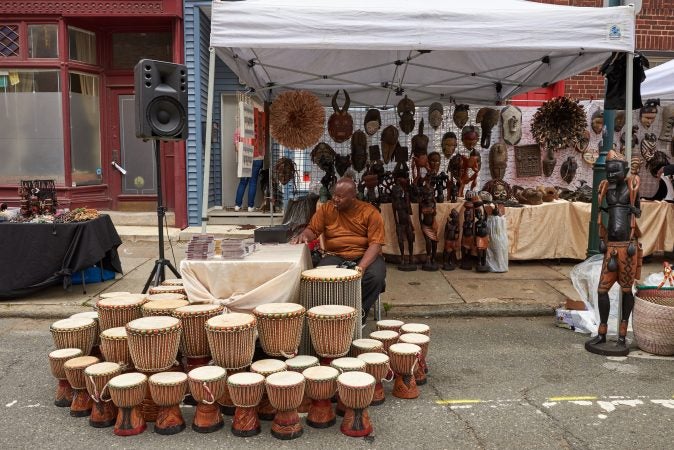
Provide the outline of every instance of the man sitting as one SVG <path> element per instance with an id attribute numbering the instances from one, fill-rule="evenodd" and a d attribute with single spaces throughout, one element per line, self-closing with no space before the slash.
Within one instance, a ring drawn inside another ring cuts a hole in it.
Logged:
<path id="1" fill-rule="evenodd" d="M 382 246 L 385 242 L 384 224 L 380 213 L 375 207 L 356 198 L 357 190 L 355 182 L 351 178 L 343 177 L 336 182 L 331 200 L 324 204 L 320 205 L 307 227 L 290 242 L 295 243 L 306 243 L 315 239 L 323 233 L 325 253 L 318 266 L 339 265 L 349 260 L 356 264 L 355 269 L 363 274 L 361 283 L 362 297 L 363 325 L 370 309 L 384 288 L 385 282 L 386 266 L 381 254 Z"/>

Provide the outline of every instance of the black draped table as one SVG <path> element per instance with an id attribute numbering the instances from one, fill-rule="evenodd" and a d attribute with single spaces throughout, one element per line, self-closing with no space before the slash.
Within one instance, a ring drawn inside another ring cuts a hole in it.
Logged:
<path id="1" fill-rule="evenodd" d="M 103 268 L 119 273 L 123 273 L 117 249 L 122 242 L 109 216 L 102 215 L 95 219 L 85 222 L 58 224 L 26 223 L 0 223 L 0 298 L 7 298 L 23 296 L 55 284 L 63 282 L 64 288 L 70 286 L 70 275 L 102 262 Z"/>

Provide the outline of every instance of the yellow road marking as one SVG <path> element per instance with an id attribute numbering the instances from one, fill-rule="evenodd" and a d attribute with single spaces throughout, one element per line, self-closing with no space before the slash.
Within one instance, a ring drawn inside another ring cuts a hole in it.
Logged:
<path id="1" fill-rule="evenodd" d="M 454 400 L 437 400 L 436 403 L 441 405 L 462 404 L 472 404 L 481 403 L 484 401 L 477 399 L 456 399 Z"/>
<path id="2" fill-rule="evenodd" d="M 548 398 L 548 401 L 572 401 L 591 400 L 596 400 L 599 398 L 595 396 L 560 396 L 558 397 L 552 397 Z"/>

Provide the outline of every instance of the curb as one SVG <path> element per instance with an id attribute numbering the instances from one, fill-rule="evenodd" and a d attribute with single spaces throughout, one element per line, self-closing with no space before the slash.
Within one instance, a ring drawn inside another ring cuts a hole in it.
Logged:
<path id="1" fill-rule="evenodd" d="M 50 305 L 5 305 L 0 311 L 0 319 L 15 319 L 19 318 L 38 319 L 47 319 L 54 320 L 66 318 L 76 313 L 83 312 L 92 311 L 92 307 L 80 306 Z"/>

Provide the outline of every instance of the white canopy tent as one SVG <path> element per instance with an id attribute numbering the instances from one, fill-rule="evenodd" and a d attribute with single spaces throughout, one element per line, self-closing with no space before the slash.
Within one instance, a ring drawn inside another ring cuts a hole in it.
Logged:
<path id="1" fill-rule="evenodd" d="M 641 83 L 641 92 L 642 98 L 658 98 L 662 100 L 674 101 L 674 60 L 668 62 L 648 70 L 645 73 L 646 77 L 645 81 Z"/>
<path id="2" fill-rule="evenodd" d="M 431 0 L 415 5 L 406 0 L 311 0 L 257 0 L 227 1 L 213 0 L 211 14 L 211 55 L 208 114 L 212 114 L 213 73 L 215 52 L 245 84 L 264 100 L 271 101 L 282 90 L 306 89 L 316 93 L 327 105 L 337 88 L 349 91 L 352 106 L 374 106 L 386 108 L 397 104 L 403 94 L 408 95 L 418 107 L 435 101 L 494 104 L 518 94 L 551 84 L 599 65 L 614 51 L 633 53 L 635 38 L 635 13 L 633 7 L 594 8 L 559 6 L 516 0 Z M 210 155 L 210 127 L 206 127 L 206 172 Z M 207 198 L 205 193 L 202 214 L 205 229 Z"/>

